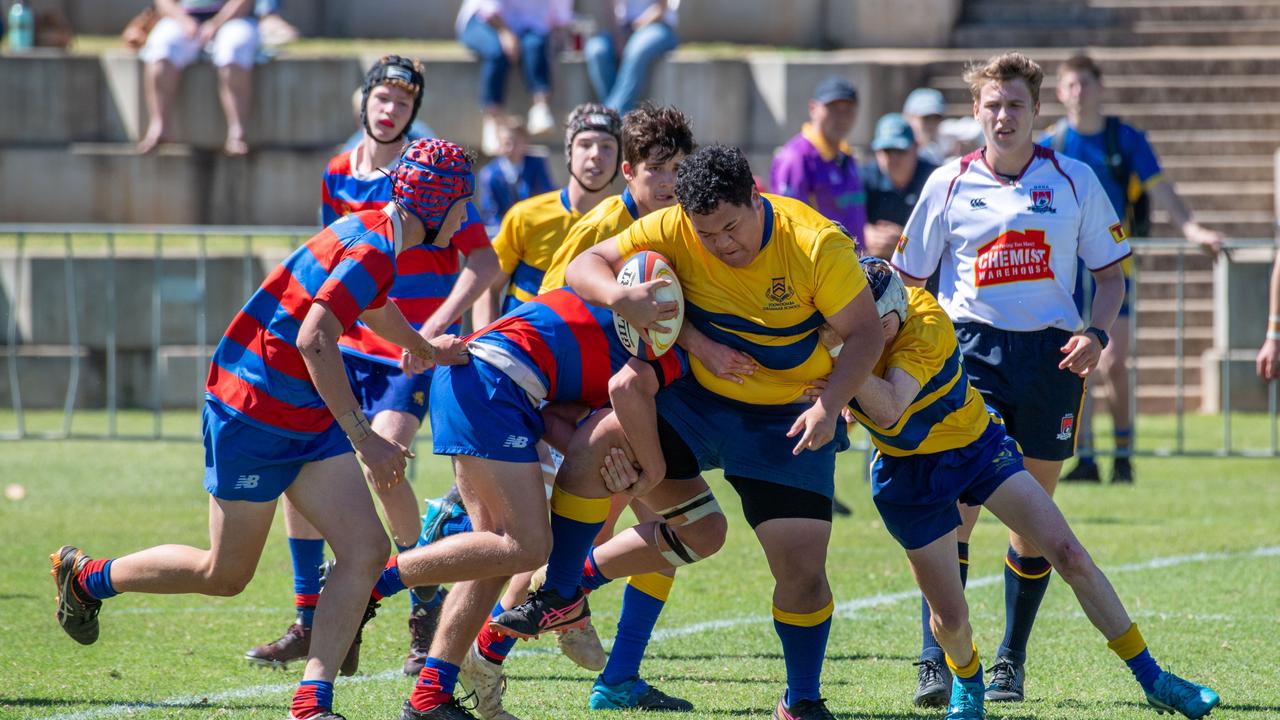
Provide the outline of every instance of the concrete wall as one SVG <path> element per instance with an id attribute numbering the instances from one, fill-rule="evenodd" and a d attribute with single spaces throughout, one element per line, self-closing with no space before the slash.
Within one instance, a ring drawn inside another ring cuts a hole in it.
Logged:
<path id="1" fill-rule="evenodd" d="M 962 0 L 787 0 L 682 0 L 680 12 L 680 34 L 685 41 L 742 43 L 813 48 L 874 47 L 938 47 L 944 45 L 959 12 Z M 373 38 L 405 38 L 446 39 L 454 38 L 454 22 L 462 0 L 282 0 L 282 14 L 306 36 Z M 115 35 L 149 0 L 35 0 L 37 7 L 60 6 L 79 33 Z M 599 14 L 599 0 L 577 0 L 577 11 L 585 15 Z"/>
<path id="2" fill-rule="evenodd" d="M 1273 253 L 1269 248 L 1234 250 L 1229 261 L 1214 263 L 1214 346 L 1202 355 L 1202 412 L 1217 412 L 1226 405 L 1223 384 L 1223 372 L 1229 372 L 1230 407 L 1234 411 L 1265 412 L 1268 406 L 1267 386 L 1257 377 L 1254 360 L 1264 340 L 1268 316 L 1268 292 Z"/>

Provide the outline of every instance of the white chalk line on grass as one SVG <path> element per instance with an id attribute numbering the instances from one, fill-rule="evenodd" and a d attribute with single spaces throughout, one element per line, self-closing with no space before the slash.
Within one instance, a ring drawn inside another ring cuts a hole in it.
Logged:
<path id="1" fill-rule="evenodd" d="M 154 710 L 201 706 L 292 691 L 296 686 L 295 682 L 251 686 L 219 692 L 176 697 L 150 702 L 119 703 L 82 711 L 44 716 L 35 720 L 90 720 L 143 713 Z M 1154 558 L 1146 561 L 1103 568 L 1108 575 L 1153 570 L 1195 563 L 1251 557 L 1280 557 L 1280 545 L 1237 552 L 1209 552 Z M 771 622 L 773 617 L 764 615 L 744 615 L 654 631 L 651 642 L 658 642 L 712 631 Z M 861 611 L 919 598 L 919 590 L 883 593 L 842 602 L 836 605 L 835 612 L 841 616 L 855 615 Z M 398 669 L 341 680 L 338 688 L 405 677 Z M 969 580 L 967 586 L 971 589 L 995 584 L 1003 580 L 1003 574 L 993 574 Z M 549 649 L 534 648 L 527 650 L 514 650 L 511 657 L 554 652 Z"/>

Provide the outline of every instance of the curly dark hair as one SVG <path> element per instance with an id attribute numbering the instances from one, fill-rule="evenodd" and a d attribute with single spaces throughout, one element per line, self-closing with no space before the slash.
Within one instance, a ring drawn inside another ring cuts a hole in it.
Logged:
<path id="1" fill-rule="evenodd" d="M 650 102 L 646 102 L 623 116 L 622 135 L 622 149 L 623 159 L 632 165 L 652 159 L 655 162 L 665 162 L 678 153 L 691 154 L 695 148 L 689 117 L 673 106 L 658 107 Z"/>
<path id="2" fill-rule="evenodd" d="M 678 202 L 686 213 L 704 215 L 714 213 L 723 201 L 740 206 L 750 205 L 755 183 L 747 158 L 739 148 L 717 144 L 701 147 L 682 162 L 677 173 L 675 191 Z"/>

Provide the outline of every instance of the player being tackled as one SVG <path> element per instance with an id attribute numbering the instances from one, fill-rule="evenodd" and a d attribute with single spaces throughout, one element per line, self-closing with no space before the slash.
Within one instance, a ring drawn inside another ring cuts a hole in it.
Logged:
<path id="1" fill-rule="evenodd" d="M 981 720 L 984 716 L 984 684 L 957 563 L 956 529 L 962 522 L 956 503 L 985 506 L 1012 530 L 1030 539 L 1071 587 L 1087 617 L 1107 639 L 1109 647 L 1130 667 L 1151 705 L 1161 712 L 1177 712 L 1189 718 L 1203 718 L 1220 702 L 1216 692 L 1160 669 L 1111 585 L 1074 534 L 1052 499 L 1023 467 L 1022 455 L 1000 418 L 968 383 L 952 322 L 930 293 L 921 288 L 907 288 L 889 264 L 873 257 L 862 260 L 881 318 L 886 346 L 872 374 L 849 405 L 855 418 L 867 429 L 877 450 L 870 471 L 873 499 L 887 529 L 903 547 L 931 611 L 932 632 L 942 647 L 953 677 L 947 720 Z"/>

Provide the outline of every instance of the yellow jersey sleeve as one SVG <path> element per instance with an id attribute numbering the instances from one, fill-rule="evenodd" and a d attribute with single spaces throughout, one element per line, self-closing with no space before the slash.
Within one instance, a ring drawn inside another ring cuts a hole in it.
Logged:
<path id="1" fill-rule="evenodd" d="M 811 257 L 814 265 L 814 281 L 815 285 L 814 304 L 818 311 L 828 317 L 845 308 L 867 285 L 866 277 L 861 267 L 854 242 L 851 238 L 835 230 L 819 232 Z"/>
<path id="2" fill-rule="evenodd" d="M 906 372 L 919 383 L 922 388 L 942 371 L 947 361 L 958 348 L 953 326 L 949 323 L 941 322 L 938 316 L 930 312 L 926 312 L 913 319 L 909 332 L 900 332 L 892 343 L 886 356 L 887 360 L 885 369 L 898 368 Z"/>

